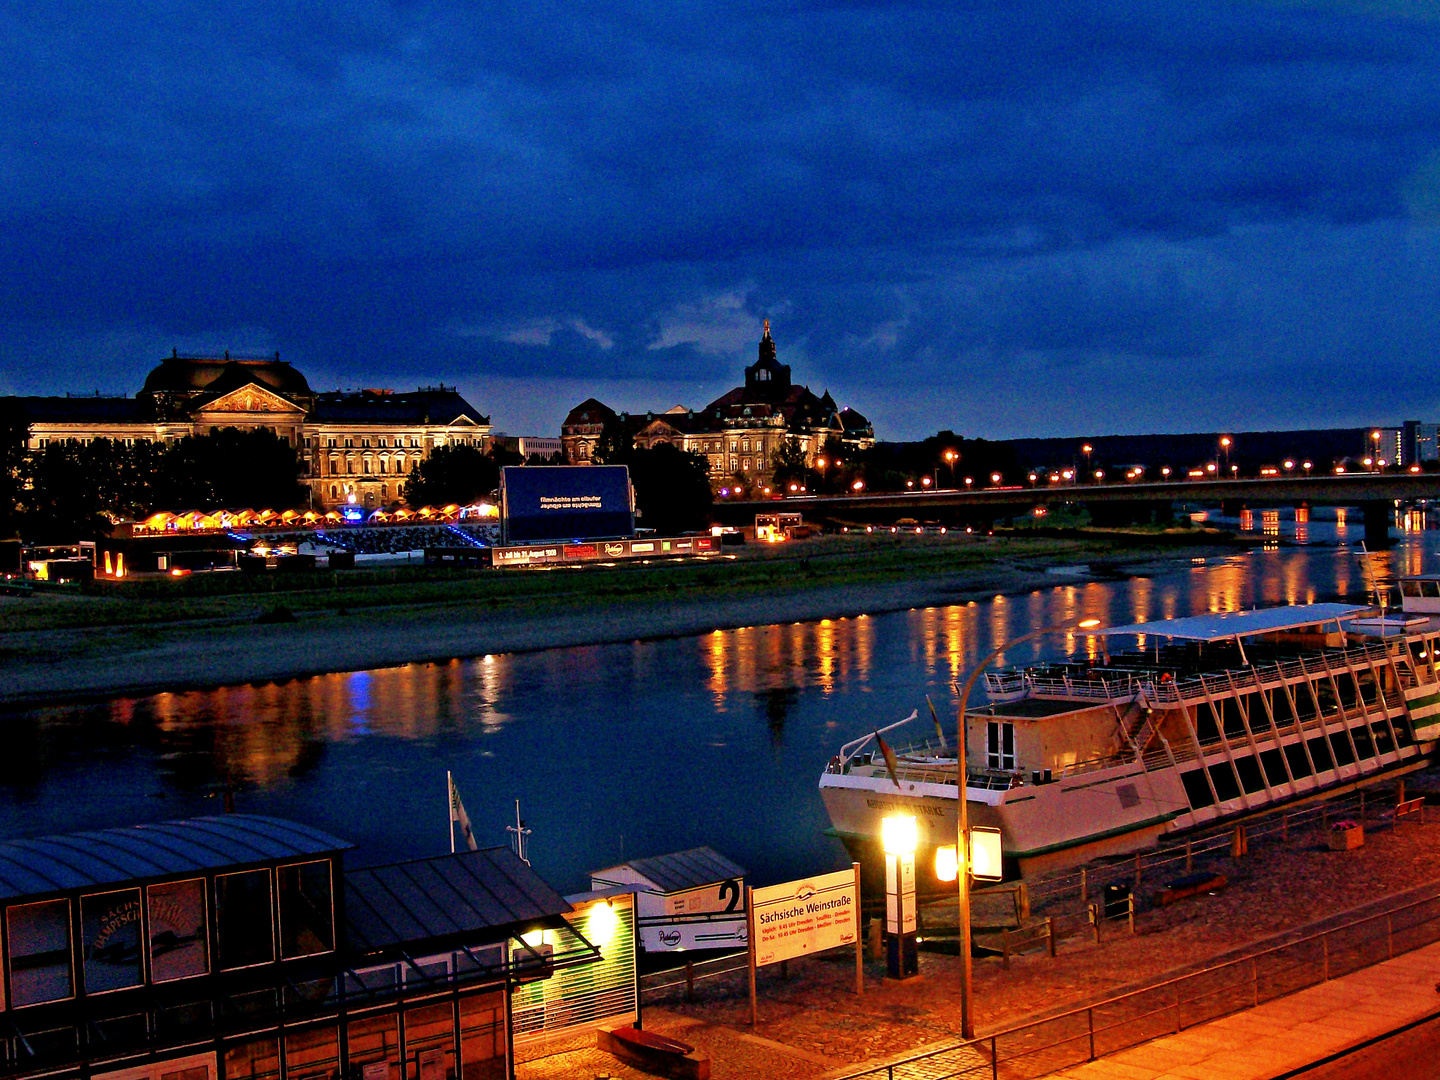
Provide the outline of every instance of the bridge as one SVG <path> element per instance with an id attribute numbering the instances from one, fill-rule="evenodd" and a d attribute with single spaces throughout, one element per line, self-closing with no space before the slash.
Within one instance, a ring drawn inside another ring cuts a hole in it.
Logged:
<path id="1" fill-rule="evenodd" d="M 922 521 L 980 522 L 1031 512 L 1036 507 L 1060 503 L 1088 505 L 1192 502 L 1219 503 L 1228 510 L 1286 505 L 1320 505 L 1358 507 L 1363 511 L 1366 543 L 1374 547 L 1386 545 L 1396 502 L 1440 499 L 1440 473 L 1350 473 L 1335 475 L 1019 487 L 788 497 L 780 500 L 715 500 L 712 517 L 721 525 L 753 525 L 756 513 L 800 512 L 809 519 L 872 523 L 907 517 Z"/>

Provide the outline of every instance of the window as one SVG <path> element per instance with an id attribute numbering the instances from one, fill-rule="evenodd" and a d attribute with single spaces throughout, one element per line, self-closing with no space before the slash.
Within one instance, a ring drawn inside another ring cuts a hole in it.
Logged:
<path id="1" fill-rule="evenodd" d="M 745 439 L 741 441 L 741 448 L 742 452 L 749 452 L 751 448 L 749 439 Z"/>
<path id="2" fill-rule="evenodd" d="M 378 440 L 378 446 L 381 448 L 385 448 L 387 445 L 387 439 L 384 437 L 380 437 Z M 398 439 L 397 444 L 398 446 Z"/>
<path id="3" fill-rule="evenodd" d="M 206 904 L 205 883 L 203 878 L 151 886 L 147 891 L 151 980 L 155 982 L 163 982 L 207 973 L 209 969 L 209 950 L 206 926 Z"/>
<path id="4" fill-rule="evenodd" d="M 751 459 L 747 457 L 742 460 L 741 471 L 748 473 L 751 469 Z"/>
<path id="5" fill-rule="evenodd" d="M 137 888 L 82 897 L 81 903 L 82 950 L 85 991 L 90 994 L 136 986 L 142 984 L 140 895 Z"/>
<path id="6" fill-rule="evenodd" d="M 241 873 L 220 875 L 215 878 L 217 931 L 215 944 L 218 968 L 228 969 L 272 961 L 274 957 L 271 911 L 271 881 L 268 869 Z"/>
<path id="7" fill-rule="evenodd" d="M 387 485 L 382 484 L 380 490 L 380 495 L 382 499 L 387 498 Z"/>
<path id="8" fill-rule="evenodd" d="M 280 942 L 282 958 L 311 955 L 332 950 L 334 946 L 330 867 L 328 859 L 303 864 L 280 867 L 278 871 L 280 919 Z"/>
<path id="9" fill-rule="evenodd" d="M 406 1063 L 405 1080 L 455 1080 L 454 1048 L 455 1022 L 451 1003 L 446 1003 L 407 1010 L 405 1016 L 405 1059 Z"/>
<path id="10" fill-rule="evenodd" d="M 272 1038 L 261 1038 L 235 1046 L 227 1047 L 224 1057 L 223 1074 L 227 1080 L 279 1080 L 280 1072 L 279 1040 Z"/>
<path id="11" fill-rule="evenodd" d="M 63 899 L 10 907 L 7 911 L 7 933 L 10 974 L 11 1003 L 16 1007 L 70 998 L 73 994 L 71 963 L 71 933 L 69 903 Z"/>
<path id="12" fill-rule="evenodd" d="M 362 447 L 367 448 L 371 447 L 371 442 L 369 437 L 364 437 L 366 438 L 362 438 Z"/>
<path id="13" fill-rule="evenodd" d="M 339 492 L 338 490 L 338 486 L 332 484 L 331 491 L 331 498 L 338 497 Z"/>
<path id="14" fill-rule="evenodd" d="M 392 1013 L 349 1022 L 347 1033 L 348 1080 L 400 1080 L 401 1060 L 397 1014 Z"/>
<path id="15" fill-rule="evenodd" d="M 387 459 L 383 457 L 379 459 L 379 472 L 384 475 L 387 471 Z"/>
<path id="16" fill-rule="evenodd" d="M 337 444 L 335 437 L 330 437 L 327 441 L 328 448 L 335 448 Z"/>
<path id="17" fill-rule="evenodd" d="M 346 473 L 352 475 L 355 473 L 355 463 L 353 459 L 347 459 L 346 464 Z"/>
<path id="18" fill-rule="evenodd" d="M 372 460 L 367 456 L 363 461 L 363 472 L 367 475 L 371 474 L 372 470 Z"/>
<path id="19" fill-rule="evenodd" d="M 329 1027 L 289 1033 L 285 1036 L 285 1073 L 287 1080 L 335 1080 L 339 1075 L 339 1054 L 338 1029 Z"/>
<path id="20" fill-rule="evenodd" d="M 987 763 L 989 768 L 1002 771 L 1013 771 L 1016 767 L 1014 740 L 1014 723 L 990 721 L 987 725 Z"/>
<path id="21" fill-rule="evenodd" d="M 459 1003 L 459 1014 L 461 1065 L 461 1080 L 500 1080 L 504 1075 L 505 1036 L 503 996 L 499 992 L 462 998 Z"/>

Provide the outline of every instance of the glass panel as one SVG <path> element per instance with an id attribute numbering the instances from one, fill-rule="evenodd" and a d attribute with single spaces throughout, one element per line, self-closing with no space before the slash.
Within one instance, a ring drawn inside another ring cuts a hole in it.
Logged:
<path id="1" fill-rule="evenodd" d="M 83 897 L 81 903 L 83 961 L 86 993 L 96 993 L 139 985 L 142 981 L 140 942 L 140 893 L 137 888 Z"/>
<path id="2" fill-rule="evenodd" d="M 12 1002 L 16 1007 L 72 997 L 72 987 L 69 904 L 64 899 L 8 908 L 7 913 L 8 939 Z"/>
<path id="3" fill-rule="evenodd" d="M 224 1056 L 224 1080 L 279 1080 L 280 1066 L 278 1040 L 271 1038 L 262 1038 L 226 1048 Z"/>
<path id="4" fill-rule="evenodd" d="M 281 957 L 286 958 L 326 952 L 333 949 L 333 922 L 331 896 L 330 862 L 326 860 L 278 868 L 280 910 Z"/>
<path id="5" fill-rule="evenodd" d="M 206 932 L 205 885 L 203 878 L 151 886 L 147 891 L 150 944 L 151 979 L 156 983 L 207 973 L 209 969 L 208 945 Z"/>
<path id="6" fill-rule="evenodd" d="M 216 877 L 217 966 L 222 969 L 240 967 L 273 960 L 272 918 L 270 873 L 267 869 L 245 873 L 222 875 Z"/>
<path id="7" fill-rule="evenodd" d="M 209 1074 L 209 1068 L 203 1064 L 170 1072 L 162 1072 L 159 1080 L 208 1080 Z"/>
<path id="8" fill-rule="evenodd" d="M 406 1080 L 455 1080 L 454 1057 L 455 1033 L 454 1015 L 450 1003 L 406 1010 L 405 1026 Z"/>
<path id="9" fill-rule="evenodd" d="M 461 999 L 459 1003 L 462 1073 L 461 1080 L 501 1080 L 505 1075 L 505 1042 L 503 993 L 495 992 Z"/>
<path id="10" fill-rule="evenodd" d="M 339 1076 L 339 1052 L 338 1029 L 326 1027 L 312 1030 L 288 1033 L 285 1037 L 285 1073 L 287 1080 L 331 1080 Z"/>
<path id="11" fill-rule="evenodd" d="M 348 1048 L 347 1055 L 349 1080 L 400 1080 L 401 1060 L 397 1014 L 387 1014 L 354 1021 L 348 1025 Z"/>

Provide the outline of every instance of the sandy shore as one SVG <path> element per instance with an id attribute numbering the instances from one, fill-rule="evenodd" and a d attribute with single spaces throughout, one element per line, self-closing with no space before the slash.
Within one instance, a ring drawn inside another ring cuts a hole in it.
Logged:
<path id="1" fill-rule="evenodd" d="M 1073 552 L 1051 552 L 1052 558 L 998 558 L 948 572 L 905 579 L 833 585 L 800 577 L 782 586 L 726 597 L 720 589 L 667 585 L 664 595 L 601 598 L 580 593 L 550 603 L 528 604 L 465 599 L 429 604 L 384 604 L 361 608 L 299 608 L 294 623 L 257 623 L 256 612 L 277 598 L 252 599 L 250 606 L 214 617 L 0 631 L 0 654 L 5 676 L 0 687 L 0 707 L 182 690 L 502 653 L 681 636 L 746 626 L 842 617 L 959 603 L 1056 586 L 1063 580 L 1045 572 L 1045 564 L 1074 562 Z M 1172 566 L 1192 552 L 1130 552 L 1115 568 L 1122 572 L 1158 561 Z M 0 603 L 0 627 L 7 623 L 6 611 L 31 600 Z"/>

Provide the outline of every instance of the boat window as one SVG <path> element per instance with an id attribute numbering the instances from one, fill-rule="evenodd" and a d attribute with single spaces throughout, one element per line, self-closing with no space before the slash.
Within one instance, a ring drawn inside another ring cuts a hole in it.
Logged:
<path id="1" fill-rule="evenodd" d="M 1321 736 L 1308 740 L 1309 750 L 1317 772 L 1324 772 L 1334 768 L 1328 742 Z"/>
<path id="2" fill-rule="evenodd" d="M 461 1073 L 464 1080 L 486 1080 L 504 1076 L 505 1037 L 503 996 L 496 992 L 462 998 L 459 1002 L 460 1025 Z"/>
<path id="3" fill-rule="evenodd" d="M 285 1075 L 288 1080 L 339 1080 L 339 1054 L 338 1029 L 329 1026 L 290 1033 L 285 1036 Z"/>
<path id="4" fill-rule="evenodd" d="M 1252 755 L 1236 759 L 1235 764 L 1242 788 L 1248 795 L 1265 790 L 1265 782 L 1262 777 L 1260 765 Z"/>
<path id="5" fill-rule="evenodd" d="M 1370 732 L 1368 727 L 1362 726 L 1350 730 L 1354 740 L 1357 752 L 1361 759 L 1372 759 L 1375 755 L 1375 750 L 1370 738 Z"/>
<path id="6" fill-rule="evenodd" d="M 1192 809 L 1200 809 L 1214 804 L 1214 798 L 1202 769 L 1197 769 L 1182 773 L 1182 782 Z"/>
<path id="7" fill-rule="evenodd" d="M 1016 766 L 1013 723 L 990 721 L 987 725 L 987 764 L 989 768 L 1002 771 L 1013 771 Z"/>
<path id="8" fill-rule="evenodd" d="M 1355 757 L 1346 734 L 1342 732 L 1337 732 L 1329 735 L 1330 748 L 1337 766 L 1346 766 L 1354 763 Z"/>
<path id="9" fill-rule="evenodd" d="M 70 907 L 67 900 L 54 900 L 8 908 L 7 913 L 7 935 L 11 1001 L 15 1007 L 66 999 L 72 996 Z"/>
<path id="10" fill-rule="evenodd" d="M 85 992 L 90 994 L 140 985 L 142 981 L 140 889 L 126 889 L 112 892 L 81 897 L 81 915 Z"/>
<path id="11" fill-rule="evenodd" d="M 1298 780 L 1312 775 L 1312 769 L 1305 753 L 1304 745 L 1299 743 L 1285 745 L 1284 749 L 1287 762 L 1290 768 L 1291 775 Z"/>
<path id="12" fill-rule="evenodd" d="M 272 1037 L 256 1039 L 239 1045 L 231 1045 L 225 1049 L 223 1074 L 227 1080 L 278 1080 L 280 1073 L 280 1061 L 278 1040 Z"/>
<path id="13" fill-rule="evenodd" d="M 1278 786 L 1288 783 L 1288 777 L 1285 770 L 1282 756 L 1280 750 L 1271 748 L 1261 752 L 1260 759 L 1266 778 L 1272 787 Z"/>
<path id="14" fill-rule="evenodd" d="M 348 1080 L 400 1080 L 401 1060 L 397 1014 L 391 1013 L 349 1022 L 347 1033 Z"/>
<path id="15" fill-rule="evenodd" d="M 281 953 L 282 959 L 331 951 L 334 946 L 330 867 L 328 859 L 296 865 L 283 866 L 278 869 Z"/>
<path id="16" fill-rule="evenodd" d="M 1421 583 L 1421 595 L 1426 598 L 1440 598 L 1440 580 L 1426 580 Z"/>
<path id="17" fill-rule="evenodd" d="M 1394 740 L 1388 726 L 1382 722 L 1371 725 L 1372 734 L 1377 754 L 1381 755 L 1391 753 L 1395 751 Z"/>
<path id="18" fill-rule="evenodd" d="M 1401 580 L 1400 585 L 1402 596 L 1409 597 L 1418 597 L 1422 595 L 1419 581 L 1413 580 Z"/>
<path id="19" fill-rule="evenodd" d="M 217 966 L 222 969 L 234 968 L 272 961 L 274 956 L 271 908 L 272 904 L 270 873 L 267 869 L 216 876 Z"/>
<path id="20" fill-rule="evenodd" d="M 1228 761 L 1211 765 L 1208 770 L 1217 796 L 1220 802 L 1225 802 L 1238 798 L 1240 794 L 1240 789 L 1233 770 Z"/>
<path id="21" fill-rule="evenodd" d="M 455 1021 L 451 1003 L 440 1004 L 405 1010 L 405 1040 L 406 1080 L 455 1080 Z"/>
<path id="22" fill-rule="evenodd" d="M 147 889 L 151 980 L 156 983 L 209 973 L 205 886 L 203 878 L 153 885 Z"/>

